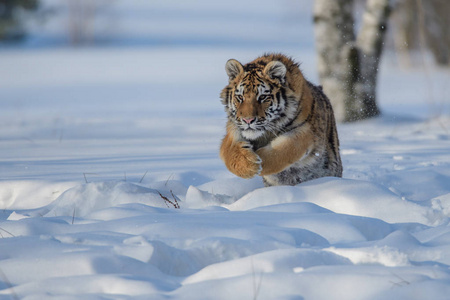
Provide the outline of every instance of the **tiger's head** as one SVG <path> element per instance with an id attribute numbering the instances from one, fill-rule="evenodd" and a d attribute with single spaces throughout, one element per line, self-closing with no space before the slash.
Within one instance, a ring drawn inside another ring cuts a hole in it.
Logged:
<path id="1" fill-rule="evenodd" d="M 222 91 L 221 97 L 230 121 L 235 124 L 240 131 L 243 137 L 249 140 L 255 140 L 269 133 L 277 135 L 290 122 L 294 119 L 298 106 L 298 102 L 289 88 L 288 79 L 288 70 L 285 64 L 278 60 L 270 60 L 272 61 L 260 60 L 244 65 L 234 59 L 229 59 L 226 64 L 226 71 L 229 77 L 229 83 Z"/>

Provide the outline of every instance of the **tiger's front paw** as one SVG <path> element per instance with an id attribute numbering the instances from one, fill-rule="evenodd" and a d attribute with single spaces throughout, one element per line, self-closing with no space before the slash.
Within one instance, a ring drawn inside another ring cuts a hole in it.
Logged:
<path id="1" fill-rule="evenodd" d="M 231 158 L 230 169 L 233 173 L 240 177 L 245 178 L 251 178 L 260 173 L 261 167 L 261 160 L 257 154 L 253 151 L 251 145 L 246 142 L 239 142 L 239 146 L 235 148 L 235 152 Z"/>

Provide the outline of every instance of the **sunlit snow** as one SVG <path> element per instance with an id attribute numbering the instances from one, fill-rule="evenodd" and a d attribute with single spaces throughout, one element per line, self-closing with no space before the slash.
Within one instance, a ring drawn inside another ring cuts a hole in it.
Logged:
<path id="1" fill-rule="evenodd" d="M 426 73 L 419 69 L 404 70 L 397 66 L 394 55 L 387 51 L 380 69 L 378 96 L 383 115 L 376 119 L 338 126 L 344 170 L 344 178 L 323 178 L 298 185 L 264 188 L 260 177 L 247 180 L 231 175 L 217 155 L 226 119 L 218 94 L 228 80 L 223 66 L 230 57 L 246 62 L 268 51 L 284 52 L 299 61 L 306 78 L 318 83 L 310 1 L 265 1 L 116 1 L 102 8 L 97 44 L 71 48 L 63 35 L 66 23 L 62 11 L 43 25 L 34 25 L 30 37 L 24 45 L 0 46 L 0 299 L 283 299 L 287 300 L 374 299 L 386 300 L 447 299 L 450 292 L 450 108 L 448 71 L 429 66 Z"/>

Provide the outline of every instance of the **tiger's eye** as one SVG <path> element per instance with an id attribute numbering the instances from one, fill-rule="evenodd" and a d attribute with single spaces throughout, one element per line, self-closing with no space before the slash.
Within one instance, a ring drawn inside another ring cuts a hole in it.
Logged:
<path id="1" fill-rule="evenodd" d="M 244 99 L 242 95 L 236 95 L 236 100 L 237 98 L 238 102 L 241 102 L 239 103 L 243 102 Z"/>
<path id="2" fill-rule="evenodd" d="M 263 102 L 264 100 L 268 99 L 268 95 L 261 95 L 258 97 L 258 101 Z"/>

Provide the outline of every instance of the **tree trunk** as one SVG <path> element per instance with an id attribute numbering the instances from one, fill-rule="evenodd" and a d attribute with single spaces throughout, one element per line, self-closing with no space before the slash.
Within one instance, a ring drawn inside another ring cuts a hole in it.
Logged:
<path id="1" fill-rule="evenodd" d="M 318 53 L 318 66 L 321 83 L 333 106 L 337 120 L 345 122 L 360 120 L 379 115 L 379 110 L 376 101 L 376 86 L 378 67 L 382 51 L 384 36 L 389 10 L 389 0 L 368 0 L 362 20 L 362 26 L 357 38 L 354 33 L 353 0 L 315 0 L 314 14 L 316 45 Z"/>

